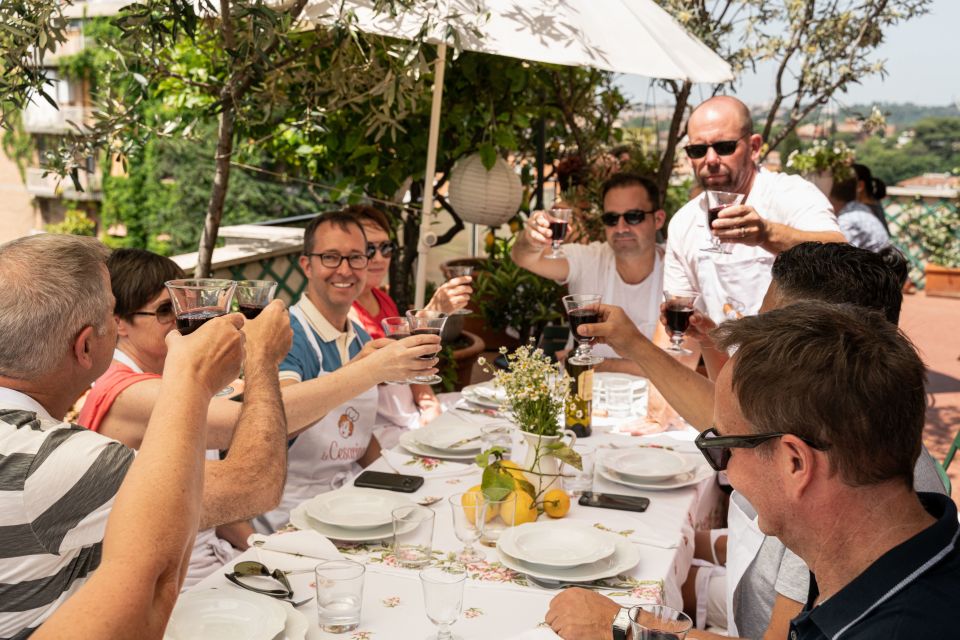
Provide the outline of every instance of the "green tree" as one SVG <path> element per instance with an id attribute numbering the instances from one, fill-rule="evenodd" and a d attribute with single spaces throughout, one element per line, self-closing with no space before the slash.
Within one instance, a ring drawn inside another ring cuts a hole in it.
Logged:
<path id="1" fill-rule="evenodd" d="M 867 165 L 873 174 L 889 185 L 893 185 L 902 180 L 928 172 L 949 171 L 950 167 L 945 165 L 942 159 L 930 151 L 921 143 L 913 141 L 901 147 L 897 146 L 895 141 L 876 138 L 869 138 L 856 147 L 856 156 L 857 162 Z"/>
<path id="2" fill-rule="evenodd" d="M 914 134 L 914 141 L 922 145 L 929 151 L 945 161 L 945 171 L 960 162 L 960 117 L 931 117 L 922 119 L 916 122 L 913 128 Z"/>

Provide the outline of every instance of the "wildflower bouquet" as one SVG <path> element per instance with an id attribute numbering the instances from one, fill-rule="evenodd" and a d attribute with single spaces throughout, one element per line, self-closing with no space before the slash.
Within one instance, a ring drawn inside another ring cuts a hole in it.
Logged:
<path id="1" fill-rule="evenodd" d="M 556 436 L 563 432 L 557 421 L 563 411 L 569 392 L 569 380 L 561 367 L 551 362 L 541 349 L 536 349 L 529 345 L 523 345 L 509 355 L 504 347 L 499 351 L 507 357 L 508 371 L 492 370 L 486 368 L 486 362 L 481 358 L 478 363 L 494 375 L 494 384 L 504 390 L 505 398 L 502 409 L 510 414 L 522 431 L 542 436 Z"/>

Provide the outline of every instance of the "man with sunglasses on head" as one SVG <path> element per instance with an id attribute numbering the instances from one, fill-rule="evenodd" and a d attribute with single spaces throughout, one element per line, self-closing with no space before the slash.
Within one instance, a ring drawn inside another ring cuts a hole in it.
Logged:
<path id="1" fill-rule="evenodd" d="M 748 107 L 731 96 L 718 96 L 705 101 L 694 110 L 687 123 L 688 144 L 685 148 L 697 181 L 703 189 L 744 194 L 743 203 L 722 209 L 717 220 L 708 229 L 706 193 L 701 193 L 678 211 L 669 223 L 664 276 L 664 289 L 669 292 L 694 292 L 700 295 L 699 307 L 717 324 L 734 312 L 749 315 L 756 313 L 770 280 L 770 268 L 777 254 L 803 241 L 845 242 L 829 201 L 814 185 L 799 177 L 761 170 L 758 165 L 763 139 L 753 132 L 753 123 Z M 711 234 L 731 249 L 729 254 L 703 251 L 709 244 Z"/>
<path id="2" fill-rule="evenodd" d="M 653 181 L 641 175 L 630 173 L 616 173 L 602 185 L 603 222 L 606 241 L 587 244 L 567 244 L 562 247 L 567 258 L 553 259 L 544 257 L 549 253 L 552 238 L 548 212 L 537 211 L 532 214 L 524 230 L 513 246 L 511 255 L 516 264 L 536 274 L 567 285 L 571 294 L 600 293 L 604 302 L 621 306 L 644 335 L 666 345 L 666 336 L 658 321 L 660 303 L 662 299 L 663 249 L 656 244 L 657 231 L 664 225 L 665 213 L 661 208 L 659 190 Z M 620 364 L 626 365 L 609 346 L 596 346 L 594 352 L 609 359 L 599 366 L 604 369 L 619 369 Z"/>

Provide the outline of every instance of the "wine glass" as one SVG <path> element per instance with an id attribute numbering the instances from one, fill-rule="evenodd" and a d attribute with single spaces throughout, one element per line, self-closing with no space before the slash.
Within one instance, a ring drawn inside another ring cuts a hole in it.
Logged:
<path id="1" fill-rule="evenodd" d="M 683 335 L 688 328 L 690 319 L 694 312 L 696 303 L 699 297 L 698 292 L 686 291 L 679 291 L 671 292 L 663 291 L 666 302 L 665 314 L 667 322 L 667 327 L 671 334 L 671 344 L 665 351 L 677 356 L 690 355 L 692 352 L 682 347 Z"/>
<path id="2" fill-rule="evenodd" d="M 542 257 L 549 259 L 557 259 L 566 258 L 566 254 L 562 250 L 560 246 L 567 232 L 568 226 L 572 218 L 573 210 L 569 208 L 556 207 L 550 209 L 546 214 L 552 235 L 551 240 L 552 251 Z"/>
<path id="3" fill-rule="evenodd" d="M 408 321 L 405 317 L 387 317 L 380 322 L 384 332 L 384 337 L 395 340 L 399 340 L 411 335 L 410 325 Z M 387 381 L 386 384 L 410 384 L 411 380 L 399 380 L 397 381 Z"/>
<path id="4" fill-rule="evenodd" d="M 413 309 L 406 312 L 412 335 L 430 334 L 440 336 L 448 316 L 446 313 L 427 309 Z M 419 384 L 436 384 L 442 381 L 441 377 L 435 374 L 429 375 L 414 376 L 410 381 Z M 424 360 L 432 360 L 436 354 L 427 354 L 419 357 Z"/>
<path id="5" fill-rule="evenodd" d="M 464 544 L 464 548 L 455 556 L 459 562 L 470 563 L 481 561 L 485 557 L 474 545 L 480 538 L 482 526 L 482 522 L 485 517 L 484 501 L 482 495 L 478 491 L 463 493 L 457 493 L 448 498 L 453 520 L 455 536 Z"/>
<path id="6" fill-rule="evenodd" d="M 238 304 L 239 311 L 249 320 L 255 319 L 274 297 L 278 285 L 275 281 L 263 280 L 237 280 L 234 295 Z"/>
<path id="7" fill-rule="evenodd" d="M 431 566 L 420 571 L 420 576 L 424 599 L 425 611 L 427 616 L 433 624 L 439 627 L 436 635 L 429 640 L 458 640 L 451 632 L 450 628 L 460 617 L 462 609 L 464 586 L 467 574 L 464 565 Z"/>
<path id="8" fill-rule="evenodd" d="M 474 265 L 447 265 L 445 268 L 449 275 L 448 281 L 458 277 L 471 277 L 475 269 Z"/>
<path id="9" fill-rule="evenodd" d="M 707 203 L 707 225 L 711 243 L 708 247 L 703 247 L 700 251 L 728 254 L 731 252 L 728 246 L 721 242 L 721 240 L 712 234 L 712 224 L 718 217 L 720 211 L 726 207 L 740 204 L 743 200 L 744 194 L 721 191 L 707 190 L 705 196 Z"/>
<path id="10" fill-rule="evenodd" d="M 597 323 L 600 321 L 599 308 L 601 301 L 601 294 L 576 294 L 563 297 L 563 302 L 568 315 L 572 333 L 577 344 L 576 352 L 570 358 L 571 364 L 594 366 L 602 362 L 605 358 L 593 354 L 591 346 L 595 338 L 580 335 L 576 330 L 580 325 Z"/>

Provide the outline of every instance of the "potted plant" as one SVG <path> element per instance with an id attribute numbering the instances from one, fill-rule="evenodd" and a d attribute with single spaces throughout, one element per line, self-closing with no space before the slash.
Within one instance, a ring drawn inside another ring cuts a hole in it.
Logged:
<path id="1" fill-rule="evenodd" d="M 811 146 L 802 150 L 798 149 L 791 152 L 787 159 L 786 167 L 789 171 L 799 174 L 816 185 L 828 197 L 836 177 L 849 175 L 854 158 L 854 150 L 842 142 L 831 143 L 825 140 L 815 140 Z"/>
<path id="2" fill-rule="evenodd" d="M 908 236 L 915 239 L 925 258 L 925 283 L 924 290 L 928 296 L 960 297 L 960 206 L 956 203 L 943 203 L 935 209 L 935 214 L 918 200 L 918 205 L 910 208 L 900 214 L 901 226 Z"/>

